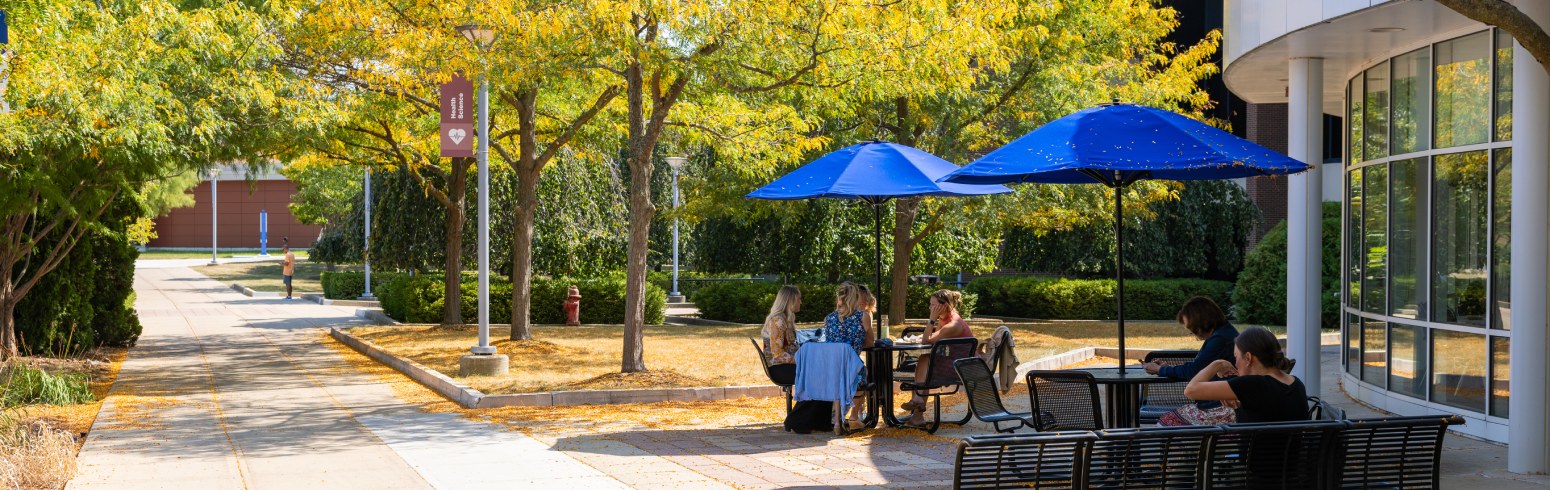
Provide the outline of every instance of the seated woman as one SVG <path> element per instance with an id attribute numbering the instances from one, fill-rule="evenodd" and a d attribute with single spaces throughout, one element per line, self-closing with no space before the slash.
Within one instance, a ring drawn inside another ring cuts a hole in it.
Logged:
<path id="1" fill-rule="evenodd" d="M 775 383 L 787 385 L 794 383 L 795 375 L 795 361 L 794 356 L 799 347 L 795 339 L 795 314 L 800 311 L 801 297 L 799 289 L 793 285 L 786 285 L 779 289 L 761 332 L 764 350 L 769 359 L 770 364 L 767 368 L 770 376 Z"/>
<path id="2" fill-rule="evenodd" d="M 968 324 L 957 311 L 960 304 L 962 295 L 957 291 L 943 289 L 935 292 L 929 297 L 929 312 L 932 322 L 928 324 L 923 336 L 923 344 L 933 344 L 943 339 L 964 338 L 972 338 L 974 335 Z M 922 392 L 916 391 L 908 402 L 904 403 L 901 407 L 909 411 L 909 417 L 906 423 L 910 425 L 921 425 L 926 423 L 923 413 L 927 404 Z M 918 357 L 915 374 L 915 382 L 920 383 L 926 382 L 927 370 L 932 362 L 932 355 L 923 354 Z"/>
<path id="3" fill-rule="evenodd" d="M 1300 380 L 1288 373 L 1296 362 L 1285 357 L 1277 338 L 1267 330 L 1255 327 L 1244 330 L 1234 341 L 1236 364 L 1223 360 L 1216 360 L 1194 376 L 1185 389 L 1185 396 L 1193 400 L 1210 400 L 1221 401 L 1230 406 L 1236 406 L 1236 423 L 1308 420 L 1308 406 L 1306 388 Z M 1224 381 L 1213 381 L 1216 377 L 1237 376 Z"/>
<path id="4" fill-rule="evenodd" d="M 869 294 L 865 292 L 863 287 L 846 281 L 840 285 L 836 293 L 835 311 L 829 314 L 825 319 L 824 338 L 827 342 L 838 342 L 849 343 L 859 356 L 862 349 L 871 347 L 875 340 L 871 316 L 866 309 L 869 303 Z M 857 391 L 846 421 L 847 427 L 853 430 L 861 427 L 860 416 L 864 394 L 864 391 Z M 864 382 L 865 370 L 857 372 L 857 386 Z M 870 301 L 875 305 L 875 300 Z"/>
<path id="5" fill-rule="evenodd" d="M 1231 362 L 1234 358 L 1233 343 L 1239 333 L 1227 320 L 1225 315 L 1215 302 L 1205 296 L 1197 296 L 1187 301 L 1177 313 L 1176 320 L 1203 342 L 1195 358 L 1187 363 L 1171 366 L 1162 366 L 1159 360 L 1143 365 L 1146 372 L 1184 382 L 1188 381 L 1213 362 L 1219 360 Z M 1158 418 L 1158 425 L 1172 426 L 1189 425 L 1211 425 L 1233 423 L 1235 419 L 1233 409 L 1216 400 L 1204 400 L 1183 406 Z"/>

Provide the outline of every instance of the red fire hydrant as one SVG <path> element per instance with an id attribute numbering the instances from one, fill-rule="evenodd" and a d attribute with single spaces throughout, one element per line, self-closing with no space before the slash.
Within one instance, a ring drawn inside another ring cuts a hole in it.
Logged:
<path id="1" fill-rule="evenodd" d="M 579 309 L 581 297 L 578 287 L 572 284 L 569 288 L 567 297 L 563 304 L 563 308 L 566 314 L 566 325 L 571 326 L 575 326 L 580 325 L 579 316 Z"/>

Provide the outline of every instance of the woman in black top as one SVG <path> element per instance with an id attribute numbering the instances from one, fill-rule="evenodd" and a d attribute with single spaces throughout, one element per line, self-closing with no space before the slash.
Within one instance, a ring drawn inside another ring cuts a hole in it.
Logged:
<path id="1" fill-rule="evenodd" d="M 1185 389 L 1185 396 L 1194 400 L 1218 400 L 1237 409 L 1237 423 L 1307 420 L 1307 396 L 1305 387 L 1300 380 L 1288 373 L 1296 361 L 1285 357 L 1277 340 L 1270 332 L 1261 328 L 1248 328 L 1234 340 L 1236 364 L 1221 360 L 1215 361 L 1192 378 Z M 1212 381 L 1218 377 L 1237 376 L 1225 381 Z"/>

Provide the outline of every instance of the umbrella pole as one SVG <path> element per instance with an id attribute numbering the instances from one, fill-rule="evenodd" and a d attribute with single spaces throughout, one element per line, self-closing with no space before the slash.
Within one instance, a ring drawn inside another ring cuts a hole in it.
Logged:
<path id="1" fill-rule="evenodd" d="M 1124 297 L 1124 247 L 1123 236 L 1122 185 L 1116 185 L 1114 189 L 1115 193 L 1114 210 L 1116 241 L 1116 301 L 1118 321 L 1118 362 L 1120 371 L 1124 373 L 1126 361 Z"/>
<path id="2" fill-rule="evenodd" d="M 874 265 L 875 271 L 874 294 L 881 298 L 881 281 L 882 261 L 881 238 L 881 209 L 883 201 L 879 200 L 874 203 L 874 240 L 875 256 Z M 880 327 L 877 331 L 882 331 Z"/>

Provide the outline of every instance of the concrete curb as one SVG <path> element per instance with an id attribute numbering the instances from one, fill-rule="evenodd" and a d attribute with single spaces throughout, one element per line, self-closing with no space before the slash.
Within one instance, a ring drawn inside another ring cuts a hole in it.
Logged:
<path id="1" fill-rule="evenodd" d="M 301 295 L 302 299 L 322 305 L 342 306 L 351 307 L 380 307 L 380 302 L 372 300 L 340 300 L 328 299 L 319 293 L 307 293 Z"/>
<path id="2" fill-rule="evenodd" d="M 465 408 L 491 408 L 509 406 L 560 406 L 663 402 L 668 401 L 710 401 L 742 397 L 767 397 L 780 396 L 782 392 L 778 386 L 751 386 L 618 390 L 569 391 L 514 394 L 485 394 L 421 364 L 393 354 L 370 342 L 351 335 L 342 328 L 330 328 L 329 336 L 377 361 L 389 366 Z"/>
<path id="3" fill-rule="evenodd" d="M 262 298 L 274 298 L 281 297 L 280 292 L 263 292 L 255 291 L 250 288 L 243 286 L 239 283 L 231 283 L 230 288 L 249 297 Z"/>
<path id="4" fill-rule="evenodd" d="M 358 308 L 355 313 L 356 317 L 370 320 L 377 324 L 394 326 L 403 325 L 402 323 L 386 315 L 384 311 L 380 308 Z"/>

